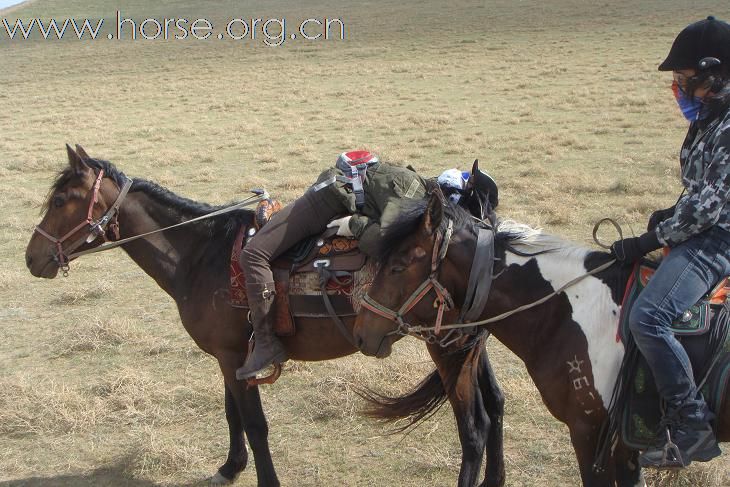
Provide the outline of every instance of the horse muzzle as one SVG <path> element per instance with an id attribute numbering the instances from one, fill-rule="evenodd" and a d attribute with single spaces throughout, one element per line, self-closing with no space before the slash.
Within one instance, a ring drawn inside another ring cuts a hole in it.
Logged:
<path id="1" fill-rule="evenodd" d="M 39 260 L 27 254 L 26 255 L 26 264 L 31 274 L 35 277 L 50 279 L 54 278 L 58 275 L 59 267 L 57 261 L 52 257 Z"/>
<path id="2" fill-rule="evenodd" d="M 380 359 L 388 357 L 392 352 L 393 338 L 386 334 L 379 339 L 376 337 L 370 337 L 365 340 L 362 336 L 356 335 L 356 344 L 359 349 L 364 355 L 378 358 Z"/>

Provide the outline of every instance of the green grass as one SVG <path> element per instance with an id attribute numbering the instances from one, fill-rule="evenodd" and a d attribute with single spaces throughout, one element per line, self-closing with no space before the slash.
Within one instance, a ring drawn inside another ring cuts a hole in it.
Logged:
<path id="1" fill-rule="evenodd" d="M 208 5 L 188 0 L 172 2 L 124 2 L 122 14 L 136 17 L 287 17 L 291 22 L 310 17 L 342 17 L 348 30 L 346 41 L 292 42 L 271 49 L 259 42 L 211 41 L 0 41 L 0 302 L 0 480 L 46 485 L 131 485 L 196 483 L 209 476 L 224 459 L 227 446 L 222 381 L 214 361 L 198 350 L 183 330 L 173 302 L 119 250 L 75 261 L 69 279 L 34 280 L 24 267 L 23 252 L 53 174 L 65 164 L 64 143 L 80 143 L 93 155 L 111 160 L 127 174 L 152 179 L 185 196 L 218 204 L 240 198 L 251 187 L 265 186 L 285 202 L 295 198 L 344 149 L 365 147 L 431 175 L 453 166 L 467 168 L 476 156 L 501 186 L 501 214 L 588 244 L 594 221 L 608 215 L 639 232 L 653 209 L 671 205 L 680 191 L 676 157 L 686 126 L 671 97 L 667 75 L 655 71 L 680 27 L 708 13 L 730 18 L 726 1 L 684 3 L 676 1 L 614 2 L 592 5 L 579 1 L 407 1 L 216 2 Z M 285 486 L 454 485 L 461 451 L 450 411 L 445 410 L 407 437 L 385 435 L 385 428 L 359 416 L 352 383 L 398 393 L 428 374 L 431 364 L 422 345 L 406 339 L 386 362 L 355 356 L 331 362 L 290 364 L 277 384 L 263 391 L 275 464 Z M 508 486 L 579 485 L 578 473 L 566 429 L 548 414 L 521 363 L 494 340 L 489 351 L 508 399 L 505 423 Z M 9 17 L 114 17 L 116 2 L 39 0 L 9 13 Z M 651 477 L 652 486 L 729 486 L 730 455 L 693 467 L 676 478 Z M 238 483 L 255 484 L 252 464 Z"/>

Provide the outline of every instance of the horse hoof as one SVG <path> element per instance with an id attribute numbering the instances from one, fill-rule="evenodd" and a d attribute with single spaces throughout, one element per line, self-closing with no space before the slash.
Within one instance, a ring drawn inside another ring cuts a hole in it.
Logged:
<path id="1" fill-rule="evenodd" d="M 209 479 L 209 485 L 216 486 L 226 485 L 230 485 L 234 483 L 235 479 L 230 479 L 223 476 L 220 472 L 216 472 L 216 474 Z"/>

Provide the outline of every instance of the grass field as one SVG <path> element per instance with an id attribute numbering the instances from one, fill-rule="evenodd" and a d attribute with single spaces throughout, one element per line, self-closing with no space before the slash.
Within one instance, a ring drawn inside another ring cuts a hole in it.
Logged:
<path id="1" fill-rule="evenodd" d="M 0 33 L 0 485 L 195 485 L 213 473 L 225 458 L 228 438 L 224 414 L 222 380 L 213 360 L 198 350 L 180 325 L 174 303 L 120 250 L 75 261 L 70 277 L 47 281 L 34 279 L 25 268 L 23 253 L 54 173 L 65 164 L 64 143 L 80 143 L 94 156 L 110 160 L 128 174 L 151 179 L 184 196 L 219 204 L 240 198 L 251 187 L 264 186 L 285 202 L 297 197 L 342 150 L 364 147 L 430 175 L 452 166 L 467 168 L 476 156 L 501 185 L 500 214 L 589 244 L 592 224 L 607 215 L 639 233 L 653 209 L 671 205 L 680 191 L 676 157 L 686 126 L 670 95 L 668 75 L 655 71 L 680 27 L 709 13 L 730 18 L 727 1 L 685 3 L 674 0 L 589 2 L 566 0 L 420 2 L 416 0 L 221 2 L 168 1 L 151 3 L 135 0 L 121 6 L 123 16 L 225 19 L 285 16 L 291 25 L 310 17 L 340 17 L 345 24 L 346 40 L 292 41 L 270 48 L 258 40 L 40 41 L 10 41 Z M 451 413 L 446 409 L 408 436 L 386 436 L 387 428 L 359 416 L 353 383 L 391 392 L 404 391 L 432 369 L 424 346 L 409 339 L 398 344 L 392 357 L 384 361 L 355 356 L 327 363 L 290 363 L 277 384 L 263 391 L 275 464 L 285 486 L 455 485 L 460 449 Z M 507 397 L 505 424 L 508 486 L 574 486 L 580 483 L 566 428 L 549 415 L 522 364 L 496 341 L 489 341 L 490 354 Z M 115 18 L 116 3 L 106 0 L 39 0 L 6 14 L 11 18 Z M 730 486 L 730 453 L 708 464 L 694 466 L 676 477 L 649 476 L 651 486 Z M 255 485 L 252 463 L 238 484 Z"/>

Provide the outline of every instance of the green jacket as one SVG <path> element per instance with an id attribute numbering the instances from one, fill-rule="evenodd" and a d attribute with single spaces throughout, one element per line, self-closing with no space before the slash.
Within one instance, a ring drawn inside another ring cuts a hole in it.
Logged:
<path id="1" fill-rule="evenodd" d="M 330 184 L 325 184 L 341 174 L 337 168 L 331 168 L 321 173 L 312 189 L 317 192 L 324 204 L 332 205 L 343 213 L 353 215 L 350 221 L 350 229 L 359 242 L 359 246 L 366 254 L 372 254 L 376 247 L 380 232 L 380 226 L 383 217 L 390 218 L 398 212 L 399 202 L 405 199 L 420 199 L 426 196 L 426 185 L 424 179 L 412 170 L 384 163 L 378 163 L 368 169 L 364 184 L 365 204 L 358 213 L 355 203 L 355 196 L 350 185 L 338 179 Z"/>

